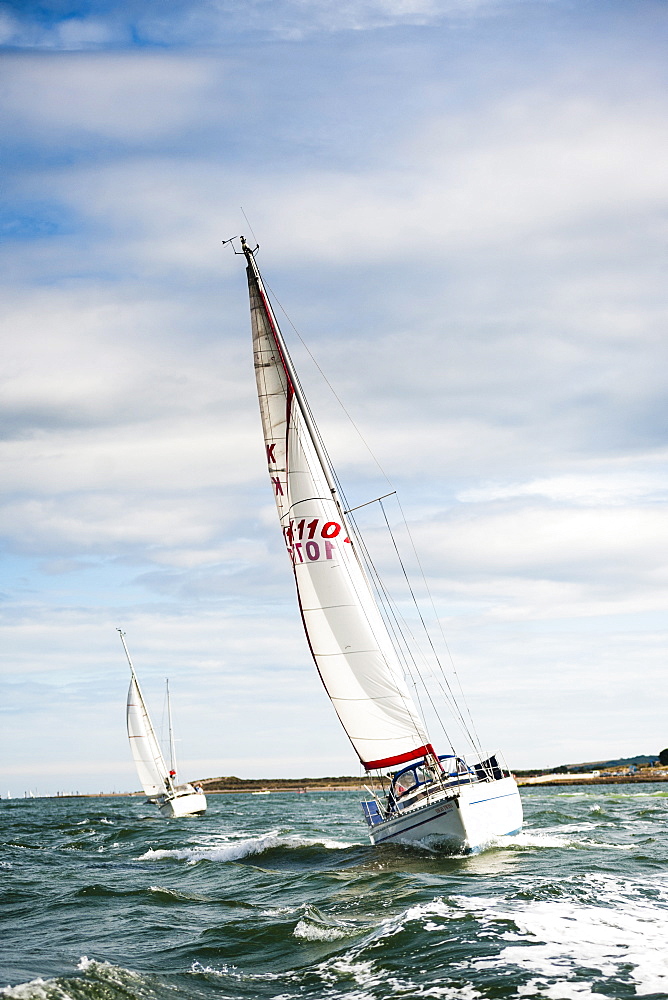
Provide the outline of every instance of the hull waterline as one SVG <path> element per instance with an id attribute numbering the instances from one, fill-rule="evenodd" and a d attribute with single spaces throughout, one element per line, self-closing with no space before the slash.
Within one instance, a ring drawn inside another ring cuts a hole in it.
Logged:
<path id="1" fill-rule="evenodd" d="M 181 794 L 177 794 L 172 797 L 166 798 L 158 803 L 160 812 L 163 817 L 170 818 L 174 818 L 192 815 L 201 815 L 206 812 L 207 804 L 206 796 L 204 794 L 195 792 L 188 792 Z"/>
<path id="2" fill-rule="evenodd" d="M 523 819 L 522 806 L 516 783 L 511 776 L 491 782 L 476 782 L 438 791 L 430 795 L 428 802 L 399 811 L 373 826 L 368 833 L 373 845 L 388 843 L 412 844 L 427 843 L 457 853 L 469 853 L 478 851 L 491 844 L 499 837 L 515 834 L 521 829 Z"/>

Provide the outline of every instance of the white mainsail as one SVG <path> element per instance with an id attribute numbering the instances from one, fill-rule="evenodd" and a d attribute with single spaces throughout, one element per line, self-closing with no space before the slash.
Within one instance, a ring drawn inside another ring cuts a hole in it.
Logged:
<path id="1" fill-rule="evenodd" d="M 242 248 L 247 260 L 256 377 L 270 479 L 286 543 L 294 571 L 300 609 L 306 635 L 318 672 L 343 726 L 366 770 L 388 767 L 434 753 L 429 737 L 406 685 L 401 666 L 357 552 L 357 546 L 337 494 L 334 475 L 311 416 L 251 250 L 242 239 Z"/>
<path id="2" fill-rule="evenodd" d="M 127 730 L 132 754 L 143 790 L 147 796 L 159 795 L 171 790 L 172 784 L 168 769 L 158 742 L 129 654 L 123 633 L 118 629 L 131 669 L 131 677 L 127 702 Z"/>

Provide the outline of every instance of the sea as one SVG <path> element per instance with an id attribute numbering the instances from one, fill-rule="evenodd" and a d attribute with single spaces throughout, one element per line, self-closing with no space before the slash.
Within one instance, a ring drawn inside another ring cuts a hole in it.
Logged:
<path id="1" fill-rule="evenodd" d="M 525 830 L 472 856 L 448 856 L 427 847 L 370 846 L 355 791 L 210 796 L 206 816 L 167 820 L 137 797 L 2 800 L 0 804 L 2 903 L 0 997 L 28 1000 L 346 1000 L 521 998 L 536 997 L 564 1000 L 591 998 L 668 998 L 668 793 L 662 784 L 524 788 Z"/>

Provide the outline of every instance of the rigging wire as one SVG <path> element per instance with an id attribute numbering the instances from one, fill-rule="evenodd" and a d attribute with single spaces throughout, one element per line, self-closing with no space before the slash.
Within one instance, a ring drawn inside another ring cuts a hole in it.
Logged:
<path id="1" fill-rule="evenodd" d="M 242 206 L 239 207 L 247 224 L 255 242 L 259 247 L 259 242 L 256 237 L 253 230 L 252 226 Z"/>
<path id="2" fill-rule="evenodd" d="M 422 705 L 418 680 L 421 682 L 447 741 L 454 754 L 454 746 L 428 688 L 424 683 L 418 663 L 404 630 L 406 626 L 379 573 L 357 524 L 353 521 L 358 541 L 363 550 L 364 562 L 378 599 L 381 612 L 393 640 L 393 644 L 399 658 L 411 680 L 418 706 L 423 718 L 425 714 Z M 417 679 L 414 675 L 411 665 L 415 668 Z M 415 648 L 421 653 L 418 643 Z M 406 629 L 411 636 L 410 630 Z"/>
<path id="3" fill-rule="evenodd" d="M 388 476 L 340 397 L 322 369 L 279 299 L 276 296 L 272 288 L 265 282 L 266 286 L 302 345 L 311 359 L 316 368 L 349 421 L 372 460 L 389 486 L 394 490 L 394 485 Z"/>
<path id="4" fill-rule="evenodd" d="M 458 690 L 470 722 L 475 741 L 474 746 L 484 755 L 481 742 L 453 659 L 440 619 L 437 613 L 433 597 L 427 581 L 424 569 L 398 495 L 397 502 L 408 536 L 434 615 L 449 661 L 452 672 L 457 681 Z M 440 662 L 437 653 L 436 658 L 444 678 L 447 684 L 447 676 Z M 425 625 L 425 631 L 429 634 Z"/>
<path id="5" fill-rule="evenodd" d="M 405 665 L 413 683 L 417 700 L 421 702 L 418 685 L 406 657 L 414 666 L 419 680 L 426 693 L 444 735 L 454 753 L 453 742 L 449 735 L 444 721 L 431 695 L 431 691 L 415 658 L 414 649 L 418 653 L 425 669 L 437 683 L 442 696 L 456 723 L 461 726 L 462 733 L 468 740 L 475 751 L 476 745 L 463 718 L 455 697 L 444 674 L 444 680 L 448 691 L 434 675 L 433 670 L 413 632 L 384 583 L 383 579 L 376 567 L 358 525 L 355 522 L 355 528 L 365 552 L 365 562 L 374 586 L 385 621 L 395 636 L 397 631 L 405 647 L 405 654 L 403 648 L 395 642 L 395 647 Z M 424 620 L 420 614 L 423 629 L 429 640 L 429 635 Z M 406 577 L 406 572 L 399 555 L 399 561 Z M 390 535 L 396 550 L 396 544 L 390 529 Z M 441 666 L 434 649 L 437 662 Z"/>
<path id="6" fill-rule="evenodd" d="M 472 734 L 457 703 L 455 695 L 451 688 L 428 629 L 400 553 L 389 523 L 383 502 L 379 501 L 385 522 L 389 533 L 407 585 L 427 639 L 441 672 L 451 698 L 452 704 L 456 706 L 458 719 L 475 750 L 477 735 L 474 729 Z"/>
<path id="7" fill-rule="evenodd" d="M 438 627 L 470 724 L 466 723 L 458 706 L 444 669 L 434 645 L 412 588 L 393 535 L 388 525 L 394 546 L 429 643 L 433 651 L 444 682 L 450 693 L 450 698 L 446 699 L 455 715 L 460 721 L 473 747 L 483 753 L 481 744 L 443 628 L 435 607 L 435 603 L 409 527 L 407 519 L 396 490 L 392 492 L 397 495 L 397 501 L 403 522 L 407 532 Z M 363 445 L 389 486 L 394 486 L 337 392 L 329 380 L 281 302 L 269 284 L 264 282 L 273 299 L 279 307 L 297 337 L 352 426 Z M 328 459 L 331 472 L 336 483 L 339 494 L 345 502 L 345 508 L 349 506 L 342 485 L 329 456 L 306 395 L 301 389 L 322 448 Z M 373 576 L 380 581 L 380 577 L 375 568 L 354 518 L 350 518 L 356 528 L 357 540 L 362 543 L 365 551 L 365 564 L 373 567 Z M 447 733 L 441 719 L 439 720 L 447 739 Z M 456 708 L 452 708 L 451 699 Z"/>
<path id="8" fill-rule="evenodd" d="M 435 608 L 435 604 L 402 507 L 397 497 L 400 512 L 418 564 L 434 615 L 438 623 L 440 633 L 470 722 L 471 728 L 464 718 L 432 640 L 389 525 L 382 502 L 380 504 L 400 564 L 424 631 L 450 696 L 446 695 L 441 682 L 437 682 L 446 701 L 474 749 L 483 750 L 467 703 L 463 691 L 460 679 L 454 666 L 454 662 Z M 300 388 L 322 450 L 328 461 L 329 469 L 351 521 L 355 527 L 357 539 L 364 553 L 364 562 L 373 579 L 380 584 L 381 591 L 374 585 L 378 596 L 385 592 L 388 603 L 392 603 L 372 559 L 354 518 L 350 517 L 350 510 L 344 489 L 328 454 L 326 446 L 303 388 L 299 382 Z M 389 486 L 393 485 L 347 409 L 301 335 L 282 304 L 269 285 L 264 283 L 269 291 L 336 400 L 347 417 L 365 448 Z M 447 739 L 451 743 L 445 727 L 433 702 L 429 689 L 422 676 L 394 612 L 390 611 L 390 615 L 395 621 L 412 660 Z M 418 697 L 414 678 L 409 670 Z M 407 664 L 405 657 L 401 656 L 402 661 Z"/>
<path id="9" fill-rule="evenodd" d="M 343 487 L 330 458 L 307 397 L 293 365 L 292 376 L 298 384 L 320 446 L 325 457 L 342 503 L 342 509 L 348 516 L 354 527 L 360 553 L 378 597 L 385 622 L 390 628 L 395 648 L 412 682 L 416 697 L 422 711 L 417 683 L 410 665 L 412 662 L 451 749 L 455 752 L 445 726 L 431 695 L 430 688 L 423 677 L 405 633 L 404 628 L 415 643 L 415 638 L 382 581 L 350 508 Z M 482 752 L 482 748 L 442 626 L 402 505 L 397 497 L 398 505 L 440 633 L 471 727 L 463 715 L 435 647 L 389 524 L 383 503 L 379 499 L 385 522 L 423 630 L 442 676 L 445 688 L 434 674 L 417 643 L 417 647 L 424 664 L 437 684 L 447 704 L 472 746 Z M 392 483 L 349 412 L 271 287 L 263 282 L 339 405 L 386 482 L 392 487 Z M 255 240 L 256 238 L 247 216 L 243 213 Z"/>

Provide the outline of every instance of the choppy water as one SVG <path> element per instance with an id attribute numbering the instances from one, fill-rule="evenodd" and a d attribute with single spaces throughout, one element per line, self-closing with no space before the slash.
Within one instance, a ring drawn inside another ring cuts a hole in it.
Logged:
<path id="1" fill-rule="evenodd" d="M 522 790 L 528 826 L 522 834 L 473 857 L 442 857 L 425 850 L 369 846 L 355 793 L 275 794 L 268 796 L 210 796 L 207 817 L 165 821 L 152 808 L 132 799 L 16 800 L 0 802 L 2 902 L 0 997 L 52 1000 L 155 1000 L 387 1000 L 391 998 L 507 998 L 668 997 L 668 793 L 655 785 Z"/>

